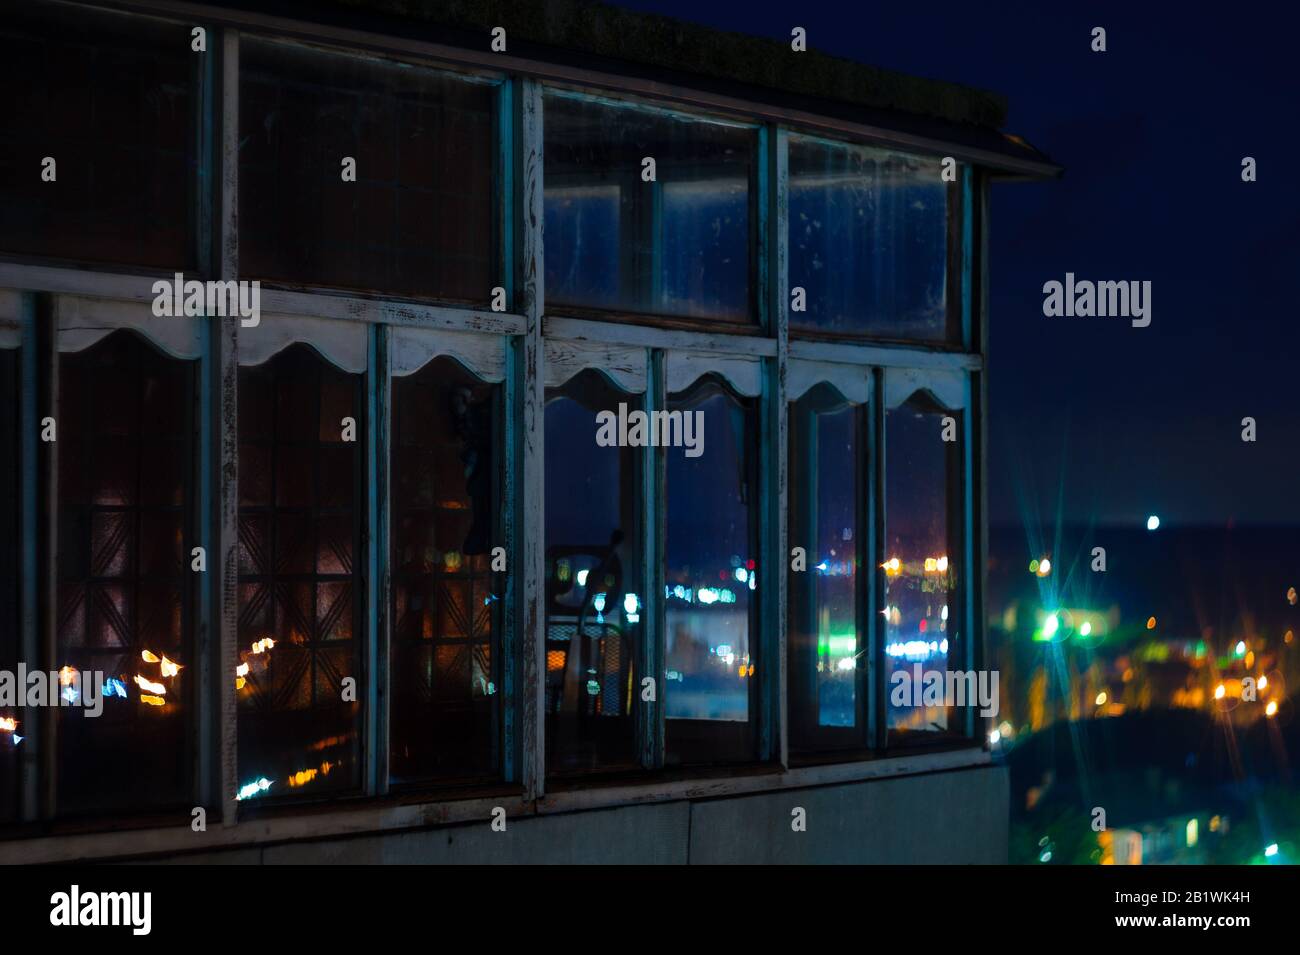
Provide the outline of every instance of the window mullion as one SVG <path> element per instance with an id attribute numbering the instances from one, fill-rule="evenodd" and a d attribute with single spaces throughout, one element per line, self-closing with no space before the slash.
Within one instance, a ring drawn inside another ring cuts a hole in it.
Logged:
<path id="1" fill-rule="evenodd" d="M 986 627 L 985 596 L 988 592 L 989 542 L 988 527 L 988 427 L 986 418 L 988 378 L 982 370 L 972 373 L 975 383 L 968 412 L 970 452 L 974 462 L 970 472 L 977 484 L 972 495 L 978 511 L 970 522 L 978 537 L 972 550 L 979 562 L 966 573 L 972 587 L 973 624 L 978 628 L 970 632 L 970 644 L 974 654 L 969 668 L 979 670 L 989 666 L 985 631 Z M 972 259 L 970 273 L 972 312 L 972 346 L 982 356 L 987 355 L 988 311 L 988 250 L 989 178 L 982 172 L 971 184 L 971 223 L 968 230 Z"/>
<path id="2" fill-rule="evenodd" d="M 219 699 L 213 669 L 218 657 L 219 632 L 215 627 L 219 593 L 210 574 L 199 575 L 194 592 L 193 645 L 195 682 L 193 728 L 196 738 L 193 786 L 198 806 L 219 806 L 220 747 L 216 721 Z M 198 57 L 195 68 L 198 93 L 196 100 L 196 153 L 199 163 L 194 196 L 195 258 L 204 277 L 219 275 L 221 227 L 217 204 L 221 168 L 220 133 L 222 129 L 222 59 L 219 55 Z M 215 499 L 218 477 L 213 455 L 217 447 L 219 418 L 216 411 L 220 400 L 219 319 L 201 318 L 198 372 L 197 464 L 195 474 L 197 518 L 194 523 L 196 539 L 210 562 L 216 560 L 218 527 Z"/>
<path id="3" fill-rule="evenodd" d="M 43 667 L 58 668 L 58 552 L 59 531 L 58 442 L 42 442 L 37 453 L 39 481 L 43 491 L 38 519 L 41 549 L 39 559 L 39 601 L 44 607 L 37 618 L 39 627 L 35 655 L 30 658 Z M 57 317 L 54 295 L 38 294 L 35 298 L 36 348 L 41 371 L 38 386 L 38 418 L 51 417 L 57 423 L 59 416 L 59 364 Z M 38 802 L 41 819 L 55 816 L 57 804 L 57 785 L 58 707 L 46 707 L 41 710 L 38 722 L 44 740 L 39 759 L 40 770 Z"/>
<path id="4" fill-rule="evenodd" d="M 238 765 L 237 749 L 238 715 L 235 684 L 238 632 L 238 427 L 237 404 L 239 321 L 216 319 L 212 329 L 217 392 L 213 399 L 217 417 L 215 428 L 219 451 L 216 463 L 216 559 L 211 561 L 220 616 L 217 628 L 217 688 L 220 774 L 218 780 L 223 825 L 233 825 L 237 821 Z M 218 263 L 221 280 L 238 279 L 238 266 L 239 32 L 227 28 L 221 35 L 219 223 Z"/>
<path id="5" fill-rule="evenodd" d="M 886 524 L 886 475 L 887 457 L 884 391 L 884 369 L 872 369 L 874 387 L 870 404 L 870 438 L 868 448 L 871 471 L 869 490 L 869 556 L 866 568 L 869 575 L 870 597 L 868 607 L 870 621 L 865 636 L 868 641 L 869 679 L 869 717 L 868 738 L 871 748 L 883 753 L 887 737 L 884 648 L 887 630 L 885 580 L 881 569 L 885 560 Z"/>
<path id="6" fill-rule="evenodd" d="M 760 672 L 764 675 L 761 684 L 760 758 L 777 760 L 784 768 L 789 766 L 788 721 L 788 525 L 788 447 L 789 419 L 787 384 L 789 352 L 788 265 L 788 132 L 781 127 L 767 127 L 761 131 L 759 155 L 760 211 L 759 222 L 765 226 L 760 236 L 760 276 L 764 276 L 768 334 L 776 340 L 776 356 L 765 361 L 764 406 L 769 425 L 763 430 L 760 465 L 760 501 L 767 518 L 759 565 L 763 569 L 761 603 Z"/>
<path id="7" fill-rule="evenodd" d="M 21 562 L 22 566 L 21 623 L 18 658 L 34 669 L 43 658 L 41 654 L 43 620 L 49 613 L 48 594 L 41 591 L 48 583 L 42 570 L 53 539 L 47 535 L 45 503 L 58 493 L 43 478 L 56 476 L 44 462 L 53 445 L 40 443 L 41 418 L 50 413 L 45 383 L 57 359 L 47 321 L 47 333 L 41 333 L 39 293 L 25 292 L 20 295 L 21 399 Z M 25 822 L 42 818 L 44 805 L 41 778 L 53 742 L 46 736 L 44 720 L 29 718 L 20 764 L 20 815 Z"/>
<path id="8" fill-rule="evenodd" d="M 370 794 L 384 794 L 388 788 L 388 727 L 390 641 L 391 637 L 389 545 L 390 483 L 391 387 L 387 326 L 376 324 L 369 327 L 367 393 L 367 515 L 365 530 L 367 567 L 366 582 L 365 673 L 366 682 L 365 711 L 366 771 L 363 785 Z"/>
<path id="9" fill-rule="evenodd" d="M 974 211 L 973 207 L 974 193 L 974 170 L 967 164 L 963 169 L 961 182 L 960 245 L 960 292 L 961 314 L 961 338 L 965 351 L 982 351 L 975 340 L 976 330 L 974 324 L 974 284 L 973 280 L 974 254 Z"/>
<path id="10" fill-rule="evenodd" d="M 976 583 L 984 573 L 984 562 L 976 564 L 978 518 L 977 503 L 979 490 L 976 486 L 974 477 L 977 466 L 976 416 L 980 411 L 974 398 L 977 387 L 973 374 L 968 374 L 965 382 L 966 400 L 963 417 L 962 462 L 962 551 L 965 568 L 960 586 L 965 622 L 966 637 L 960 666 L 973 673 L 982 664 L 976 647 L 982 630 L 978 613 L 978 595 L 980 588 Z M 967 705 L 964 709 L 964 735 L 969 738 L 976 735 L 977 707 Z"/>
<path id="11" fill-rule="evenodd" d="M 215 624 L 221 593 L 213 578 L 220 581 L 218 499 L 221 478 L 213 454 L 219 448 L 220 432 L 221 330 L 221 319 L 204 317 L 199 360 L 199 413 L 196 445 L 198 457 L 196 474 L 197 500 L 196 537 L 215 573 L 199 575 L 193 646 L 195 673 L 195 711 L 193 724 L 197 737 L 194 784 L 199 806 L 220 805 L 221 796 L 217 785 L 221 771 L 218 727 L 214 717 L 220 706 L 220 692 L 214 667 L 219 660 L 220 630 Z"/>
<path id="12" fill-rule="evenodd" d="M 638 705 L 639 734 L 642 750 L 642 766 L 648 769 L 661 768 L 664 762 L 665 714 L 665 578 L 664 539 L 666 516 L 665 477 L 666 461 L 663 448 L 647 447 L 642 450 L 642 485 L 643 605 L 641 674 L 655 680 L 655 703 Z M 666 407 L 664 352 L 658 349 L 646 349 L 647 372 L 644 410 L 650 415 Z M 640 686 L 633 690 L 640 695 Z"/>
<path id="13" fill-rule="evenodd" d="M 514 201 L 520 246 L 515 281 L 516 309 L 525 319 L 525 331 L 511 341 L 510 388 L 516 393 L 508 408 L 507 426 L 512 494 L 508 504 L 517 511 L 510 546 L 515 577 L 513 620 L 507 639 L 514 654 L 507 653 L 505 664 L 519 679 L 508 700 L 518 707 L 517 734 L 507 740 L 507 759 L 518 753 L 518 770 L 506 775 L 522 783 L 526 801 L 544 793 L 545 761 L 545 703 L 544 402 L 545 377 L 542 320 L 544 306 L 543 209 L 543 125 L 542 86 L 537 80 L 516 80 L 513 99 L 517 106 L 514 141 L 516 167 Z"/>

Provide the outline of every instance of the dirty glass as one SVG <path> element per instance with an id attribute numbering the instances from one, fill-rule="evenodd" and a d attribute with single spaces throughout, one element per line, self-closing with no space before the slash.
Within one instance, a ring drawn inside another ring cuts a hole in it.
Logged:
<path id="1" fill-rule="evenodd" d="M 865 415 L 863 407 L 848 403 L 831 387 L 821 384 L 792 404 L 789 419 L 789 546 L 805 549 L 806 569 L 789 572 L 788 622 L 790 743 L 793 749 L 809 750 L 865 744 L 865 701 L 859 672 L 866 669 L 866 633 L 860 630 L 859 560 L 865 521 L 861 512 L 868 480 L 863 442 Z"/>
<path id="2" fill-rule="evenodd" d="M 193 578 L 188 542 L 193 540 L 194 480 L 190 471 L 195 445 L 195 362 L 169 358 L 133 332 L 121 329 L 84 350 L 59 357 L 58 472 L 58 564 L 57 657 L 50 666 L 60 671 L 60 693 L 73 705 L 58 709 L 58 805 L 63 813 L 180 804 L 190 796 L 194 756 L 190 724 L 197 666 L 192 639 Z M 97 672 L 105 683 L 100 717 L 86 717 L 86 689 Z"/>
<path id="3" fill-rule="evenodd" d="M 646 598 L 641 585 L 640 558 L 641 449 L 597 443 L 597 413 L 641 408 L 642 398 L 619 390 L 602 374 L 588 369 L 546 393 L 546 433 L 545 520 L 546 584 L 546 763 L 549 771 L 585 771 L 637 765 L 636 713 L 641 690 L 635 678 L 642 637 L 641 621 Z"/>
<path id="4" fill-rule="evenodd" d="M 794 330 L 895 340 L 956 341 L 959 333 L 949 293 L 948 256 L 951 206 L 957 185 L 942 181 L 940 159 L 911 156 L 868 147 L 794 136 L 789 143 L 789 284 L 806 292 L 806 308 L 801 311 L 793 298 L 790 323 Z"/>
<path id="5" fill-rule="evenodd" d="M 81 7 L 31 1 L 6 3 L 0 21 L 0 89 L 5 90 L 5 106 L 0 112 L 0 251 L 79 262 L 184 270 L 195 262 L 193 196 L 197 175 L 195 120 L 197 55 L 191 51 L 190 26 L 144 17 L 131 17 Z"/>
<path id="6" fill-rule="evenodd" d="M 669 398 L 668 411 L 693 416 L 704 439 L 699 456 L 687 456 L 687 447 L 666 448 L 665 685 L 662 690 L 666 719 L 666 761 L 670 763 L 750 759 L 753 755 L 759 673 L 756 646 L 758 594 L 761 570 L 757 563 L 757 409 L 754 400 L 739 398 L 712 376 Z"/>
<path id="7" fill-rule="evenodd" d="M 245 277 L 291 283 L 378 291 L 384 294 L 486 304 L 497 281 L 494 168 L 495 85 L 442 72 L 383 60 L 260 40 L 245 40 L 240 52 L 240 268 Z M 345 181 L 345 159 L 355 160 L 355 181 Z"/>
<path id="8" fill-rule="evenodd" d="M 755 169 L 756 134 L 753 128 L 627 103 L 551 90 L 545 97 L 545 187 L 546 283 L 548 303 L 559 306 L 740 322 L 751 321 L 751 262 L 754 248 L 751 207 Z"/>
<path id="9" fill-rule="evenodd" d="M 502 692 L 500 626 L 507 572 L 492 570 L 492 549 L 502 541 L 499 532 L 502 433 L 500 420 L 501 386 L 482 382 L 452 358 L 436 357 L 413 374 L 396 377 L 392 383 L 391 559 L 392 595 L 390 777 L 394 783 L 457 777 L 490 777 L 500 772 Z"/>
<path id="10" fill-rule="evenodd" d="M 359 654 L 364 630 L 361 538 L 365 496 L 362 468 L 364 444 L 363 376 L 340 371 L 306 345 L 294 344 L 264 363 L 239 369 L 239 605 L 236 674 L 228 674 L 237 687 L 240 798 L 310 797 L 358 785 L 361 772 L 358 733 L 362 694 Z M 349 441 L 344 418 L 351 418 L 355 429 Z"/>
<path id="11" fill-rule="evenodd" d="M 950 664 L 963 669 L 962 614 L 958 587 L 961 565 L 958 559 L 962 508 L 960 441 L 943 441 L 944 417 L 952 417 L 956 435 L 961 436 L 961 413 L 945 411 L 920 394 L 886 413 L 886 497 L 884 558 L 886 637 L 884 661 L 890 741 L 911 734 L 961 731 L 956 711 L 941 705 L 928 705 L 919 683 L 931 672 L 945 674 Z"/>

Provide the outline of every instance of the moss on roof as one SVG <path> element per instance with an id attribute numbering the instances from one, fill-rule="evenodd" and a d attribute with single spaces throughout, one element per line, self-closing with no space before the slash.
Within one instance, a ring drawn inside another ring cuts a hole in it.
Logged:
<path id="1" fill-rule="evenodd" d="M 661 16 L 625 10 L 589 0 L 322 0 L 320 5 L 462 29 L 487 31 L 496 26 L 505 27 L 510 44 L 520 41 L 677 72 L 694 74 L 797 94 L 996 129 L 1005 121 L 1006 101 L 999 95 L 950 83 L 908 76 L 816 52 L 793 52 L 788 43 L 718 30 Z"/>

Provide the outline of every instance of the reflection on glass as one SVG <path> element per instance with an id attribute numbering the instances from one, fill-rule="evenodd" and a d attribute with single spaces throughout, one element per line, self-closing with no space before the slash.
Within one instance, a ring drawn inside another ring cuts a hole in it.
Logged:
<path id="1" fill-rule="evenodd" d="M 197 177 L 195 117 L 196 54 L 191 51 L 190 25 L 29 0 L 5 4 L 0 23 L 0 89 L 8 90 L 0 130 L 0 250 L 79 261 L 181 269 L 193 264 L 191 189 Z M 44 180 L 46 156 L 55 159 L 53 182 Z"/>
<path id="2" fill-rule="evenodd" d="M 240 799 L 316 795 L 357 786 L 360 778 L 359 723 L 362 675 L 358 657 L 363 595 L 359 544 L 365 496 L 361 475 L 364 435 L 363 376 L 340 371 L 305 345 L 293 345 L 263 364 L 239 369 L 239 600 L 237 673 L 229 675 L 237 686 Z M 343 441 L 342 418 L 359 423 L 355 441 Z M 358 693 L 345 700 L 343 681 L 349 677 Z"/>
<path id="3" fill-rule="evenodd" d="M 247 276 L 312 285 L 376 290 L 388 294 L 485 304 L 496 281 L 495 195 L 493 187 L 495 86 L 427 68 L 261 40 L 244 40 L 240 55 L 240 265 Z M 355 181 L 344 181 L 343 156 L 355 159 Z"/>
<path id="4" fill-rule="evenodd" d="M 546 728 L 548 768 L 568 772 L 637 764 L 635 707 L 641 698 L 635 677 L 642 630 L 640 623 L 644 604 L 639 567 L 640 452 L 637 448 L 597 445 L 596 413 L 603 410 L 617 412 L 620 402 L 636 408 L 641 400 L 616 389 L 601 374 L 586 370 L 547 394 L 546 413 Z"/>
<path id="5" fill-rule="evenodd" d="M 701 119 L 675 112 L 550 90 L 546 96 L 545 190 L 546 282 L 548 301 L 560 305 L 749 322 L 750 318 L 751 200 L 756 134 L 751 128 Z M 644 159 L 655 160 L 654 181 L 643 179 Z"/>
<path id="6" fill-rule="evenodd" d="M 942 441 L 943 416 L 956 418 L 960 435 L 960 413 L 942 410 L 925 396 L 917 395 L 901 406 L 886 413 L 886 542 L 884 559 L 886 635 L 884 658 L 889 731 L 935 732 L 961 729 L 946 707 L 920 705 L 917 676 L 933 671 L 944 675 L 950 660 L 961 661 L 961 602 L 959 596 L 957 559 L 961 508 L 960 443 Z M 894 674 L 907 674 L 908 682 L 896 681 Z"/>
<path id="7" fill-rule="evenodd" d="M 500 611 L 505 575 L 492 573 L 491 562 L 499 510 L 499 386 L 482 383 L 451 358 L 438 357 L 414 374 L 395 378 L 392 385 L 391 545 L 393 644 L 392 650 L 391 777 L 395 783 L 434 778 L 492 776 L 500 770 L 501 682 L 499 656 Z"/>
<path id="8" fill-rule="evenodd" d="M 21 477 L 19 415 L 21 404 L 20 348 L 0 347 L 0 457 L 9 464 L 0 469 L 0 670 L 15 672 L 20 653 L 21 611 L 20 512 L 21 502 L 20 482 Z M 28 717 L 16 707 L 0 707 L 0 822 L 17 818 L 19 787 L 19 756 L 22 736 L 27 732 L 21 724 Z"/>
<path id="9" fill-rule="evenodd" d="M 669 411 L 702 415 L 704 442 L 701 456 L 687 457 L 683 448 L 667 448 L 667 496 L 665 594 L 666 659 L 665 672 L 666 760 L 670 763 L 752 758 L 754 747 L 752 725 L 757 689 L 753 633 L 757 620 L 755 592 L 759 581 L 754 510 L 757 498 L 756 457 L 757 412 L 752 401 L 735 398 L 721 383 L 707 377 L 685 392 L 670 396 Z"/>
<path id="10" fill-rule="evenodd" d="M 192 539 L 193 478 L 189 471 L 193 446 L 194 362 L 168 358 L 133 332 L 117 331 L 83 351 L 59 356 L 58 486 L 59 504 L 57 658 L 51 665 L 61 671 L 61 694 L 71 703 L 78 702 L 92 673 L 102 673 L 105 684 L 102 716 L 91 719 L 74 707 L 60 708 L 58 724 L 58 801 L 62 813 L 179 804 L 190 795 L 191 749 L 187 729 L 194 660 L 190 634 L 191 580 L 188 540 Z"/>
<path id="11" fill-rule="evenodd" d="M 790 664 L 788 677 L 791 745 L 801 750 L 865 744 L 864 694 L 859 692 L 859 667 L 865 667 L 859 635 L 859 605 L 856 585 L 860 543 L 859 509 L 866 477 L 862 443 L 863 409 L 844 401 L 834 389 L 821 384 L 792 405 L 789 423 L 789 545 L 806 549 L 807 569 L 789 574 L 788 641 Z"/>
<path id="12" fill-rule="evenodd" d="M 792 327 L 809 331 L 928 341 L 952 340 L 957 336 L 948 300 L 948 250 L 950 191 L 955 196 L 957 185 L 942 182 L 940 160 L 910 156 L 867 147 L 794 136 L 789 144 L 789 285 L 803 287 L 807 292 L 806 311 L 790 313 Z"/>

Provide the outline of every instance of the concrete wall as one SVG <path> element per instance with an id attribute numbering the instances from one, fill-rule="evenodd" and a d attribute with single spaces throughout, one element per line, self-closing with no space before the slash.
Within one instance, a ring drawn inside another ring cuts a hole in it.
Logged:
<path id="1" fill-rule="evenodd" d="M 1008 851 L 1008 778 L 1004 767 L 987 767 L 745 796 L 633 806 L 509 820 L 506 832 L 493 832 L 487 823 L 295 843 L 181 856 L 168 862 L 210 864 L 323 864 L 570 863 L 574 864 L 791 863 L 1006 863 Z M 806 810 L 807 830 L 796 833 L 790 828 L 794 806 Z"/>

